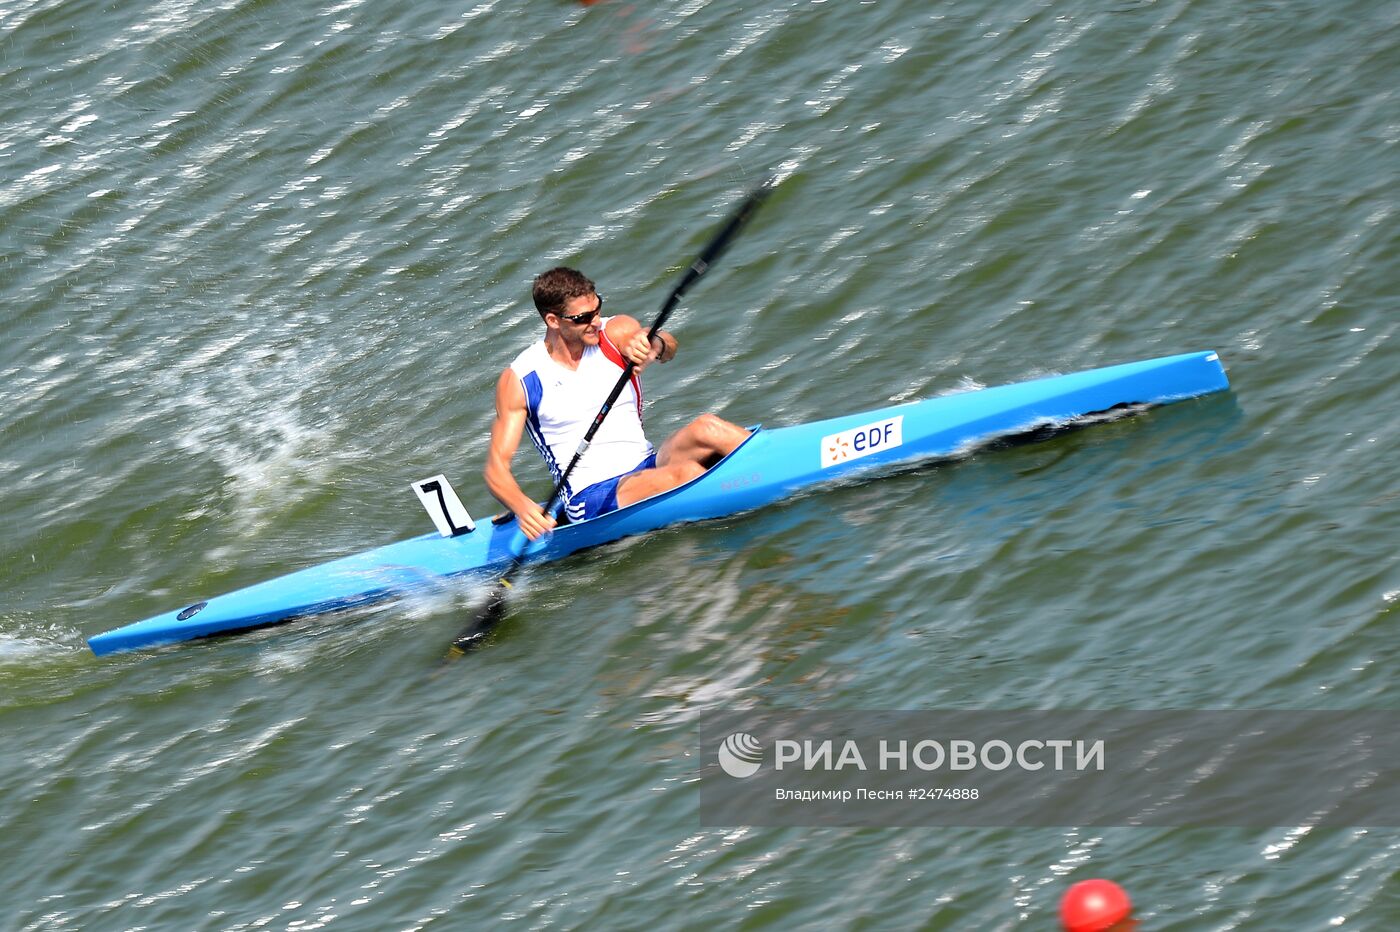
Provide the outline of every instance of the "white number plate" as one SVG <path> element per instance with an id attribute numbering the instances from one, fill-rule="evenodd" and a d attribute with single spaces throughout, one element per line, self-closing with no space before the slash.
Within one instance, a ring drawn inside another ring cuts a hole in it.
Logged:
<path id="1" fill-rule="evenodd" d="M 441 535 L 446 538 L 474 531 L 475 524 L 444 474 L 412 483 L 413 488 Z"/>

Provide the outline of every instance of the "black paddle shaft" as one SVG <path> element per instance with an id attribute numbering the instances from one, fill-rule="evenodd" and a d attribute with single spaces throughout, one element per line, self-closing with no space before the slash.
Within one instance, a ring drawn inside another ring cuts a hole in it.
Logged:
<path id="1" fill-rule="evenodd" d="M 648 331 L 648 340 L 654 339 L 683 296 L 713 265 L 775 187 L 776 179 L 770 176 L 750 191 L 712 240 L 691 265 L 670 294 L 658 316 Z M 483 609 L 453 642 L 448 657 L 464 653 L 480 642 L 499 618 L 504 609 L 505 594 L 524 561 L 524 549 L 512 557 Z M 561 474 L 543 511 L 547 516 L 557 506 L 568 478 L 583 455 L 634 372 L 635 364 L 629 360 L 565 470 Z"/>

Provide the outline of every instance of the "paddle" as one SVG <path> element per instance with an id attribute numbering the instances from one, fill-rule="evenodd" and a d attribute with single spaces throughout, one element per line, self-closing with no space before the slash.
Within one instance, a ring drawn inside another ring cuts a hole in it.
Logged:
<path id="1" fill-rule="evenodd" d="M 709 270 L 776 185 L 776 178 L 769 177 L 749 192 L 724 225 L 691 265 L 669 296 L 648 332 L 649 341 L 656 336 L 685 293 Z M 454 640 L 448 652 L 447 660 L 459 656 L 474 648 L 483 640 L 502 615 L 513 579 L 524 563 L 525 547 L 513 555 L 482 609 Z M 635 366 L 630 360 L 593 421 L 574 455 L 556 483 L 543 512 L 550 515 L 559 502 L 565 484 L 631 377 Z"/>

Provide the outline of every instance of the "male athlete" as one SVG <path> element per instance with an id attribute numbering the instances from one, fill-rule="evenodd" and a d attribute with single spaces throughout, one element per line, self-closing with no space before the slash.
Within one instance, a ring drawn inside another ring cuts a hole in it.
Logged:
<path id="1" fill-rule="evenodd" d="M 676 356 L 677 340 L 663 330 L 649 343 L 646 329 L 630 316 L 601 317 L 602 301 L 592 281 L 574 269 L 559 267 L 538 275 L 533 284 L 533 301 L 546 327 L 544 338 L 520 353 L 498 379 L 491 439 L 484 476 L 491 493 L 517 516 L 520 529 L 533 541 L 557 524 L 521 489 L 510 468 L 523 431 L 527 430 L 557 482 L 629 360 L 635 364 L 633 375 L 566 483 L 561 496 L 570 522 L 592 518 L 675 487 L 695 478 L 742 443 L 750 431 L 710 414 L 702 414 L 655 449 L 643 434 L 639 373 L 653 360 L 665 363 Z"/>

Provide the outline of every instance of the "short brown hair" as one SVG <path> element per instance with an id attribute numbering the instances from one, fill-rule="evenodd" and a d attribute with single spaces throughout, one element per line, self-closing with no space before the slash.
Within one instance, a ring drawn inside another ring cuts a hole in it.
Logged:
<path id="1" fill-rule="evenodd" d="M 564 267 L 556 267 L 539 275 L 534 279 L 532 295 L 535 306 L 542 318 L 549 313 L 559 314 L 564 308 L 566 302 L 574 298 L 596 293 L 595 283 L 575 269 Z"/>

